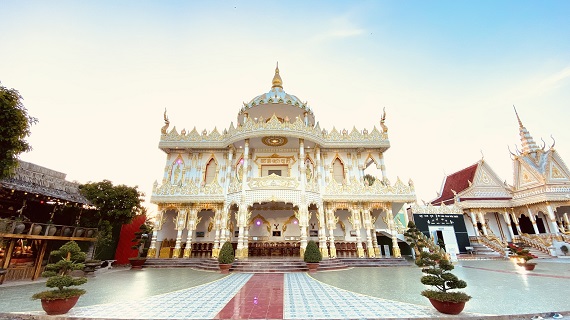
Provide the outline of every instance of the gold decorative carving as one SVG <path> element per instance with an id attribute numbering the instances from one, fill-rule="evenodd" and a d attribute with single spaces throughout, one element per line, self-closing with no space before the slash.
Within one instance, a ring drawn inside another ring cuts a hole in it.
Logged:
<path id="1" fill-rule="evenodd" d="M 278 147 L 287 144 L 288 140 L 286 137 L 280 136 L 267 136 L 262 138 L 262 141 L 265 145 L 273 147 Z"/>
<path id="2" fill-rule="evenodd" d="M 295 189 L 298 187 L 299 183 L 296 177 L 283 177 L 272 174 L 264 177 L 254 178 L 251 179 L 248 184 L 250 188 L 254 190 L 257 189 Z"/>

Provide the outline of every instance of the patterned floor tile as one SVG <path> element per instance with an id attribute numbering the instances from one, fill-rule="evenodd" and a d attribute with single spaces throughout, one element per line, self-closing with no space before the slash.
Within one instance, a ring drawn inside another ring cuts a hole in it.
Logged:
<path id="1" fill-rule="evenodd" d="M 133 300 L 128 302 L 113 303 L 73 309 L 66 315 L 72 317 L 107 318 L 136 319 L 212 319 L 230 300 L 252 276 L 251 274 L 232 274 L 224 278 L 208 284 L 142 299 Z"/>
<path id="2" fill-rule="evenodd" d="M 333 287 L 315 280 L 304 273 L 291 273 L 285 275 L 284 296 L 284 319 L 344 319 L 349 318 L 353 319 L 386 318 L 421 318 L 432 317 L 437 318 L 445 316 L 431 308 L 407 303 L 371 297 Z"/>

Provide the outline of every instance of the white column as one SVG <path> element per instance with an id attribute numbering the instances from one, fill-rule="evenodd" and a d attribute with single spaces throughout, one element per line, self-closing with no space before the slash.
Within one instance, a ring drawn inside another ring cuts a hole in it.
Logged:
<path id="1" fill-rule="evenodd" d="M 362 214 L 364 222 L 364 227 L 366 231 L 367 245 L 367 254 L 369 258 L 374 258 L 375 254 L 373 244 L 371 230 L 372 228 L 371 223 L 370 210 L 368 209 L 363 209 L 363 214 Z"/>
<path id="2" fill-rule="evenodd" d="M 330 258 L 336 258 L 337 256 L 335 243 L 334 232 L 337 223 L 337 219 L 334 215 L 334 210 L 330 209 L 326 209 L 327 217 L 327 224 L 329 231 L 329 240 Z"/>
<path id="3" fill-rule="evenodd" d="M 480 225 L 481 224 L 483 233 L 486 237 L 488 235 L 486 223 L 484 217 L 484 215 L 480 209 L 479 208 L 478 214 L 479 220 Z"/>
<path id="4" fill-rule="evenodd" d="M 527 206 L 527 210 L 529 214 L 529 218 L 532 224 L 535 234 L 539 234 L 540 233 L 538 228 L 537 225 L 536 220 L 533 213 L 532 212 L 530 208 L 530 207 Z"/>
<path id="5" fill-rule="evenodd" d="M 296 214 L 296 216 L 299 222 L 300 234 L 300 256 L 302 257 L 304 256 L 304 252 L 307 244 L 307 230 L 309 219 L 309 215 L 308 210 L 306 206 L 301 206 Z"/>
<path id="6" fill-rule="evenodd" d="M 152 258 L 156 258 L 158 253 L 156 247 L 158 232 L 162 229 L 163 219 L 164 213 L 167 211 L 163 209 L 159 209 L 157 214 L 155 218 L 154 226 L 148 253 L 147 252 L 147 257 Z"/>
<path id="7" fill-rule="evenodd" d="M 568 213 L 564 213 L 563 217 L 566 227 L 566 229 L 570 230 L 570 221 L 568 215 Z"/>
<path id="8" fill-rule="evenodd" d="M 391 202 L 388 207 L 387 218 L 389 222 L 389 227 L 392 235 L 393 255 L 394 257 L 399 258 L 401 257 L 401 251 L 398 244 L 397 239 L 397 231 L 395 227 L 393 214 L 392 211 L 392 207 Z"/>
<path id="9" fill-rule="evenodd" d="M 558 229 L 558 225 L 556 222 L 556 217 L 554 211 L 549 203 L 547 201 L 548 219 L 551 227 L 552 233 L 553 233 L 557 235 L 560 234 L 559 227 Z"/>
<path id="10" fill-rule="evenodd" d="M 180 256 L 181 246 L 181 241 L 182 233 L 186 226 L 186 213 L 187 215 L 186 209 L 179 208 L 177 216 L 175 230 L 176 228 L 177 232 L 176 240 L 172 258 L 177 258 Z"/>
<path id="11" fill-rule="evenodd" d="M 520 226 L 519 221 L 514 212 L 514 210 L 515 209 L 511 208 L 511 218 L 512 220 L 515 224 L 516 229 L 518 234 L 521 235 L 522 233 Z"/>
<path id="12" fill-rule="evenodd" d="M 474 211 L 470 210 L 469 211 L 471 220 L 475 233 L 476 236 L 480 236 L 480 234 L 479 230 L 477 226 L 477 221 L 476 216 Z"/>
<path id="13" fill-rule="evenodd" d="M 214 244 L 212 250 L 212 258 L 217 258 L 219 255 L 219 251 L 221 247 L 220 243 L 221 227 L 221 213 L 219 210 L 215 209 L 214 216 L 214 227 L 215 231 Z"/>
<path id="14" fill-rule="evenodd" d="M 360 259 L 365 257 L 361 237 L 361 225 L 360 208 L 353 208 L 352 211 L 353 227 L 356 231 L 357 251 L 357 255 Z"/>
<path id="15" fill-rule="evenodd" d="M 187 229 L 188 231 L 187 236 L 186 245 L 183 256 L 185 258 L 190 258 L 192 254 L 192 247 L 193 233 L 195 229 L 198 222 L 197 219 L 197 209 L 190 209 L 189 211 L 187 225 Z"/>
<path id="16" fill-rule="evenodd" d="M 319 238 L 319 246 L 321 253 L 323 257 L 324 258 L 329 256 L 326 241 L 326 229 L 325 216 L 324 211 L 321 205 L 318 209 L 317 217 L 318 217 L 319 226 L 319 230 L 318 234 Z"/>
<path id="17" fill-rule="evenodd" d="M 506 209 L 504 209 L 503 217 L 507 225 L 507 228 L 509 232 L 509 234 L 511 238 L 511 242 L 513 242 L 515 236 L 511 226 L 511 220 L 509 215 Z"/>
<path id="18" fill-rule="evenodd" d="M 382 180 L 385 181 L 387 180 L 387 172 L 384 160 L 383 153 L 379 153 L 379 162 L 380 168 L 377 168 L 381 170 L 382 174 Z"/>
<path id="19" fill-rule="evenodd" d="M 317 183 L 319 186 L 319 190 L 322 190 L 321 186 L 323 185 L 321 179 L 322 181 L 322 172 L 323 170 L 322 165 L 320 148 L 316 146 L 315 148 L 316 160 L 316 179 Z"/>

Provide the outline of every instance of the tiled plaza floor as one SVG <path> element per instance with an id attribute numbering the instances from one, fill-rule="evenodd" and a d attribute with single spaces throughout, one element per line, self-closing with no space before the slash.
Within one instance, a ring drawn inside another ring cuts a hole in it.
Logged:
<path id="1" fill-rule="evenodd" d="M 218 273 L 176 268 L 170 269 L 145 269 L 138 271 L 119 269 L 99 274 L 82 287 L 88 291 L 65 317 L 77 319 L 390 319 L 436 319 L 450 317 L 437 312 L 420 293 L 424 288 L 419 281 L 422 272 L 416 267 L 389 267 L 385 268 L 363 268 L 315 273 L 259 274 L 233 273 L 227 276 Z M 551 318 L 552 314 L 560 313 L 570 320 L 570 259 L 540 260 L 537 268 L 530 273 L 508 261 L 461 261 L 456 265 L 455 274 L 469 283 L 465 291 L 473 297 L 466 306 L 461 318 L 530 319 L 539 315 L 545 319 Z M 40 303 L 29 298 L 34 293 L 45 289 L 44 283 L 34 283 L 22 285 L 12 285 L 6 283 L 0 287 L 0 319 L 55 319 L 43 313 Z"/>

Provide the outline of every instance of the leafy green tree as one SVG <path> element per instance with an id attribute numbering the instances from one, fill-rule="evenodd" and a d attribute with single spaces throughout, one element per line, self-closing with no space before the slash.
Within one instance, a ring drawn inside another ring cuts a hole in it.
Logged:
<path id="1" fill-rule="evenodd" d="M 20 153 L 30 151 L 32 148 L 25 139 L 30 135 L 30 126 L 38 122 L 36 118 L 29 116 L 27 111 L 22 102 L 23 99 L 17 90 L 13 89 L 8 89 L 0 84 L 0 175 L 0 179 L 6 178 L 11 176 L 18 165 L 18 156 Z"/>
<path id="2" fill-rule="evenodd" d="M 124 185 L 114 185 L 110 180 L 104 180 L 100 182 L 91 182 L 86 184 L 80 185 L 79 189 L 81 194 L 97 208 L 95 215 L 99 220 L 100 223 L 103 220 L 109 221 L 112 225 L 120 225 L 130 223 L 137 214 L 144 213 L 144 207 L 141 205 L 144 200 L 144 193 L 137 190 L 138 186 L 132 187 Z"/>
<path id="3" fill-rule="evenodd" d="M 367 175 L 363 175 L 365 176 L 363 177 L 366 184 L 366 185 L 370 186 L 373 185 L 376 180 L 376 177 L 373 176 L 369 174 L 365 174 Z"/>
<path id="4" fill-rule="evenodd" d="M 124 185 L 114 185 L 110 180 L 104 180 L 100 182 L 91 182 L 79 186 L 80 193 L 96 207 L 96 210 L 91 210 L 90 214 L 86 214 L 82 216 L 82 220 L 86 220 L 84 224 L 99 228 L 98 239 L 96 245 L 94 258 L 111 259 L 117 246 L 121 225 L 130 223 L 137 214 L 146 214 L 146 209 L 142 205 L 144 198 L 144 193 L 139 191 L 137 186 L 131 187 Z"/>

